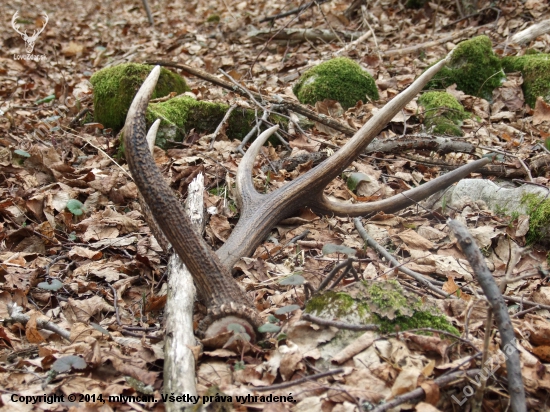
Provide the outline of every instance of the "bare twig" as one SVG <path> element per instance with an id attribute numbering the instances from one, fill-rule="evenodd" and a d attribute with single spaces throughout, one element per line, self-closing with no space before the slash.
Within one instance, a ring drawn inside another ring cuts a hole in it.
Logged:
<path id="1" fill-rule="evenodd" d="M 151 26 L 154 25 L 154 22 L 152 14 L 147 0 L 142 0 L 143 5 L 145 9 L 148 19 L 149 22 Z"/>
<path id="2" fill-rule="evenodd" d="M 301 319 L 323 326 L 330 326 L 335 327 L 339 329 L 345 330 L 360 331 L 376 331 L 380 329 L 380 326 L 375 324 L 360 325 L 347 323 L 347 322 L 329 320 L 317 317 L 308 313 L 302 313 Z"/>
<path id="3" fill-rule="evenodd" d="M 412 391 L 394 398 L 386 403 L 375 408 L 370 412 L 384 412 L 408 402 L 418 402 L 425 397 L 425 391 L 421 388 L 417 388 Z M 440 377 L 434 380 L 433 383 L 437 384 L 439 387 L 443 387 L 451 383 L 467 379 L 469 377 L 474 377 L 482 372 L 479 368 L 467 371 L 460 371 Z"/>
<path id="4" fill-rule="evenodd" d="M 348 136 L 353 136 L 357 131 L 327 116 L 317 113 L 298 103 L 289 101 L 284 99 L 278 95 L 273 97 L 263 96 L 257 93 L 251 92 L 255 99 L 259 101 L 264 100 L 272 104 L 282 105 L 288 110 L 298 113 L 314 121 L 322 124 L 340 132 Z M 177 68 L 181 69 L 192 75 L 199 77 L 212 83 L 234 92 L 242 96 L 248 97 L 248 93 L 242 90 L 240 85 L 238 87 L 229 82 L 223 80 L 206 72 L 206 71 L 183 64 L 163 61 L 147 61 L 146 64 L 151 64 Z"/>
<path id="5" fill-rule="evenodd" d="M 329 1 L 331 0 L 315 0 L 310 2 L 309 2 L 297 8 L 289 10 L 289 11 L 277 14 L 277 15 L 265 17 L 258 22 L 261 23 L 269 21 L 272 21 L 289 16 L 295 14 L 297 14 L 309 8 L 313 5 L 315 4 L 319 4 L 319 5 Z"/>
<path id="6" fill-rule="evenodd" d="M 36 322 L 38 328 L 48 330 L 57 334 L 66 340 L 70 341 L 70 331 L 64 329 L 56 324 L 55 323 L 38 318 Z M 8 313 L 10 314 L 10 318 L 5 321 L 19 322 L 25 326 L 31 317 L 22 313 L 23 308 L 19 306 L 15 303 L 7 304 L 8 308 Z"/>
<path id="7" fill-rule="evenodd" d="M 356 229 L 367 245 L 371 247 L 379 254 L 387 260 L 400 271 L 410 276 L 427 288 L 431 290 L 437 294 L 446 298 L 455 298 L 454 296 L 449 294 L 438 288 L 431 283 L 424 277 L 420 274 L 400 265 L 398 261 L 372 238 L 368 235 L 359 218 L 354 218 L 354 222 Z"/>
<path id="8" fill-rule="evenodd" d="M 233 110 L 237 107 L 236 105 L 232 105 L 228 110 L 222 120 L 217 127 L 214 132 L 210 135 L 211 139 L 210 149 L 212 149 L 214 145 L 214 143 L 217 137 L 220 132 L 227 124 L 230 116 Z"/>
<path id="9" fill-rule="evenodd" d="M 284 383 L 269 386 L 261 387 L 254 388 L 254 390 L 260 392 L 273 391 L 290 387 L 306 382 L 319 379 L 325 377 L 330 376 L 344 372 L 344 368 L 337 368 L 339 369 L 329 370 L 329 371 L 313 375 L 310 375 L 303 378 Z"/>

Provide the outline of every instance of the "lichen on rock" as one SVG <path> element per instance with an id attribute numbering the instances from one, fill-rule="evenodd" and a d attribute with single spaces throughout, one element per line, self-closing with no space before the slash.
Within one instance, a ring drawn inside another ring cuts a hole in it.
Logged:
<path id="1" fill-rule="evenodd" d="M 510 56 L 502 58 L 502 65 L 506 73 L 518 71 L 522 73 L 523 83 L 522 87 L 525 95 L 526 102 L 534 109 L 537 97 L 541 96 L 548 103 L 550 103 L 550 54 L 540 53 L 533 54 L 527 54 L 523 56 Z"/>
<path id="2" fill-rule="evenodd" d="M 293 88 L 293 92 L 298 98 L 301 103 L 313 105 L 317 102 L 329 99 L 338 101 L 344 109 L 355 106 L 358 101 L 366 102 L 367 98 L 373 100 L 378 100 L 379 96 L 377 87 L 372 76 L 351 59 L 342 57 L 330 60 L 312 68 L 305 72 Z"/>
<path id="3" fill-rule="evenodd" d="M 96 121 L 117 132 L 123 127 L 127 113 L 133 99 L 139 88 L 153 67 L 148 65 L 132 63 L 125 63 L 119 65 L 102 69 L 95 73 L 90 79 L 94 89 L 94 116 Z M 158 83 L 153 93 L 152 99 L 166 96 L 172 92 L 180 94 L 190 90 L 185 81 L 182 77 L 162 67 Z"/>
<path id="4" fill-rule="evenodd" d="M 453 84 L 457 84 L 457 89 L 462 91 L 470 95 L 481 97 L 489 101 L 492 99 L 492 92 L 495 88 L 500 86 L 505 78 L 500 59 L 493 53 L 491 40 L 486 36 L 479 36 L 472 39 L 459 43 L 454 50 L 451 58 L 448 64 L 438 72 L 426 86 L 425 89 L 432 90 L 437 89 L 442 90 Z"/>
<path id="5" fill-rule="evenodd" d="M 418 104 L 424 108 L 424 124 L 427 130 L 436 134 L 462 136 L 462 131 L 460 127 L 463 121 L 471 116 L 456 98 L 450 94 L 445 92 L 433 92 L 425 92 L 418 100 Z"/>

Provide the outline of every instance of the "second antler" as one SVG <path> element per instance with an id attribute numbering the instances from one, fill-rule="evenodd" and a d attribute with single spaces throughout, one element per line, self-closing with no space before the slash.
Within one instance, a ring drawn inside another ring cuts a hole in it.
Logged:
<path id="1" fill-rule="evenodd" d="M 251 254 L 279 221 L 295 213 L 301 208 L 307 206 L 318 212 L 339 215 L 356 216 L 381 211 L 388 213 L 395 212 L 453 184 L 488 163 L 490 159 L 477 160 L 421 186 L 381 201 L 351 205 L 331 201 L 323 193 L 324 188 L 356 158 L 385 126 L 425 85 L 446 63 L 449 56 L 427 70 L 417 80 L 380 110 L 337 152 L 322 163 L 283 187 L 267 194 L 260 194 L 255 190 L 252 179 L 252 169 L 254 160 L 265 141 L 277 130 L 277 125 L 265 131 L 252 144 L 239 165 L 236 182 L 241 216 L 226 243 L 215 254 L 191 226 L 189 220 L 156 166 L 147 146 L 146 140 L 145 111 L 160 72 L 160 66 L 154 68 L 136 95 L 127 116 L 124 133 L 126 156 L 134 180 L 160 228 L 193 275 L 199 296 L 208 307 L 208 314 L 199 327 L 199 334 L 212 337 L 231 323 L 240 323 L 252 337 L 261 321 L 258 313 L 245 293 L 232 277 L 230 272 L 233 266 L 240 258 Z"/>

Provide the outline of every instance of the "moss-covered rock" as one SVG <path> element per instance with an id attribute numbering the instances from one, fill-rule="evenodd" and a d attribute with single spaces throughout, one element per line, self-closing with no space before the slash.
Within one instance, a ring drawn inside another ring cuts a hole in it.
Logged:
<path id="1" fill-rule="evenodd" d="M 541 242 L 546 244 L 550 242 L 550 199 L 539 196 L 535 194 L 525 194 L 521 200 L 522 204 L 526 206 L 529 217 L 529 230 L 526 236 L 527 243 Z"/>
<path id="2" fill-rule="evenodd" d="M 139 88 L 153 67 L 146 65 L 131 63 L 127 63 L 100 70 L 93 75 L 90 80 L 94 88 L 94 112 L 95 120 L 107 127 L 118 131 L 123 127 L 127 113 L 133 99 Z M 189 90 L 185 80 L 180 76 L 162 67 L 158 83 L 152 95 L 152 99 L 166 96 L 172 92 L 179 94 Z"/>
<path id="3" fill-rule="evenodd" d="M 380 325 L 380 331 L 384 333 L 393 332 L 397 329 L 402 331 L 419 328 L 432 328 L 446 331 L 458 335 L 460 334 L 435 307 L 425 303 L 416 296 L 404 290 L 397 281 L 391 281 L 359 282 L 350 287 L 347 287 L 345 292 L 328 291 L 315 296 L 306 304 L 306 312 L 323 318 L 332 319 L 336 318 L 350 323 L 375 324 Z"/>
<path id="4" fill-rule="evenodd" d="M 361 100 L 365 102 L 367 97 L 372 100 L 376 100 L 380 97 L 375 82 L 371 75 L 365 71 L 355 62 L 348 58 L 335 58 L 310 69 L 303 74 L 293 89 L 294 94 L 296 95 L 301 103 L 314 105 L 316 102 L 330 99 L 338 101 L 344 109 L 355 106 L 356 103 Z"/>
<path id="5" fill-rule="evenodd" d="M 418 104 L 424 108 L 424 124 L 428 130 L 436 134 L 460 136 L 462 135 L 461 125 L 463 120 L 470 117 L 470 113 L 466 112 L 460 102 L 453 96 L 445 92 L 426 92 L 418 100 Z"/>
<path id="6" fill-rule="evenodd" d="M 501 85 L 505 77 L 500 60 L 493 52 L 491 40 L 486 36 L 479 36 L 474 38 L 460 43 L 454 50 L 450 61 L 446 67 L 442 68 L 426 86 L 425 89 L 444 89 L 453 84 L 457 84 L 457 89 L 462 91 L 470 95 L 481 97 L 487 100 L 492 100 L 492 90 Z"/>
<path id="7" fill-rule="evenodd" d="M 229 108 L 227 104 L 204 101 L 198 101 L 188 96 L 180 96 L 163 102 L 149 104 L 146 116 L 147 124 L 152 124 L 157 118 L 162 120 L 157 136 L 156 143 L 159 147 L 164 148 L 167 141 L 181 141 L 192 128 L 199 133 L 213 133 L 222 120 Z M 256 115 L 253 110 L 237 108 L 230 115 L 225 133 L 229 138 L 242 140 L 250 130 L 254 127 Z M 269 119 L 275 123 L 286 123 L 281 117 L 273 116 Z M 276 140 L 269 140 L 275 144 Z"/>
<path id="8" fill-rule="evenodd" d="M 540 53 L 528 54 L 522 56 L 510 56 L 502 59 L 502 65 L 505 72 L 521 71 L 523 78 L 523 83 L 522 87 L 525 95 L 526 102 L 534 109 L 537 97 L 542 96 L 547 103 L 550 103 L 550 54 Z"/>

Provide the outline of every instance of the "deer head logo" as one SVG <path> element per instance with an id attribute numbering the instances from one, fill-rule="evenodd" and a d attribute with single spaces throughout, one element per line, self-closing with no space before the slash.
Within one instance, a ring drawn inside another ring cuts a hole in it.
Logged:
<path id="1" fill-rule="evenodd" d="M 26 29 L 23 33 L 19 29 L 20 25 L 16 23 L 19 16 L 19 12 L 16 11 L 12 19 L 12 26 L 17 33 L 22 37 L 26 44 L 26 51 L 28 54 L 32 54 L 36 41 L 41 32 L 45 29 L 49 19 L 47 14 L 43 12 L 43 24 L 42 29 L 34 30 L 32 36 L 27 35 Z"/>

